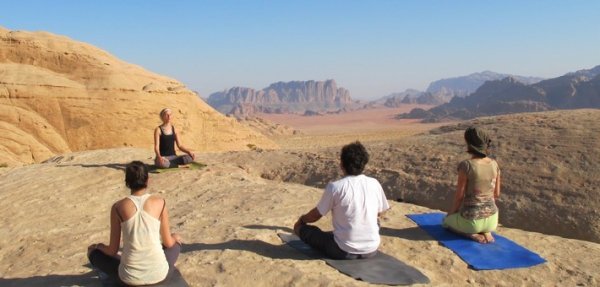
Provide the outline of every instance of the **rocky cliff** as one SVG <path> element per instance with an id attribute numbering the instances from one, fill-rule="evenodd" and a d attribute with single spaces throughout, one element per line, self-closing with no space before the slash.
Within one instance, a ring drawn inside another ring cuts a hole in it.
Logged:
<path id="1" fill-rule="evenodd" d="M 211 94 L 207 102 L 216 109 L 225 114 L 231 114 L 244 116 L 248 116 L 255 112 L 276 113 L 303 113 L 307 110 L 316 111 L 328 111 L 341 109 L 345 107 L 355 105 L 348 90 L 338 86 L 334 80 L 328 80 L 326 81 L 303 81 L 281 82 L 274 83 L 267 87 L 261 90 L 255 90 L 251 88 L 235 87 L 224 91 Z"/>
<path id="2" fill-rule="evenodd" d="M 172 107 L 175 118 L 174 123 L 181 135 L 185 145 L 194 150 L 203 151 L 234 150 L 247 149 L 246 144 L 252 144 L 266 148 L 275 148 L 275 144 L 261 135 L 223 116 L 207 105 L 195 94 L 178 81 L 145 70 L 141 67 L 124 62 L 104 51 L 90 45 L 46 32 L 36 32 L 10 31 L 0 27 L 0 130 L 0 164 L 13 165 L 27 163 L 40 162 L 56 154 L 75 151 L 123 146 L 151 148 L 153 141 L 153 129 L 160 123 L 158 112 L 165 107 Z"/>
<path id="3" fill-rule="evenodd" d="M 511 77 L 522 83 L 531 84 L 544 80 L 542 78 L 505 74 L 488 71 L 482 71 L 484 72 L 474 73 L 469 75 L 444 79 L 431 82 L 426 91 L 437 97 L 442 99 L 443 102 L 449 102 L 454 96 L 465 97 L 474 92 L 487 81 L 500 80 L 507 77 Z"/>
<path id="4" fill-rule="evenodd" d="M 473 93 L 465 98 L 455 97 L 448 103 L 431 109 L 427 111 L 414 109 L 411 113 L 399 115 L 400 118 L 422 118 L 426 121 L 437 121 L 447 119 L 468 119 L 481 116 L 553 110 L 558 109 L 600 108 L 600 66 L 588 70 L 584 70 L 532 84 L 526 84 L 513 77 L 508 77 L 501 80 L 489 81 L 484 84 Z"/>
<path id="5" fill-rule="evenodd" d="M 539 82 L 543 80 L 542 78 L 502 74 L 488 71 L 475 73 L 465 76 L 456 77 L 438 80 L 430 83 L 425 92 L 412 89 L 407 89 L 405 92 L 393 93 L 378 100 L 370 102 L 368 106 L 376 106 L 397 107 L 404 104 L 440 105 L 449 102 L 454 96 L 463 98 L 474 92 L 487 81 L 500 80 L 509 77 L 513 78 L 522 83 L 527 84 L 531 84 Z M 577 73 L 584 73 L 582 70 Z"/>

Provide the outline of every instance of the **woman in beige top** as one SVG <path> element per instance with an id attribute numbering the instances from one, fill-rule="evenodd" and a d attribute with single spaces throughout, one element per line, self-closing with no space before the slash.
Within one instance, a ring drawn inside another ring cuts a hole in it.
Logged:
<path id="1" fill-rule="evenodd" d="M 489 145 L 491 141 L 485 132 L 477 128 L 471 127 L 465 131 L 464 137 L 467 145 L 467 152 L 471 154 L 471 159 L 462 161 L 458 166 L 458 177 L 457 190 L 455 194 L 453 204 L 444 221 L 443 226 L 480 243 L 492 243 L 494 239 L 491 233 L 496 229 L 498 221 L 498 209 L 494 201 L 500 196 L 500 170 L 496 161 L 487 156 Z"/>
<path id="2" fill-rule="evenodd" d="M 90 245 L 88 249 L 88 257 L 93 267 L 115 282 L 120 282 L 130 285 L 148 285 L 165 281 L 174 270 L 174 264 L 179 254 L 181 246 L 181 238 L 176 234 L 171 234 L 169 228 L 169 218 L 165 200 L 158 196 L 147 193 L 148 177 L 148 168 L 143 162 L 135 161 L 127 165 L 125 172 L 125 184 L 131 191 L 131 195 L 116 202 L 111 209 L 111 217 L 110 242 L 108 246 L 102 243 Z M 118 252 L 121 239 L 123 233 L 123 248 L 122 253 L 119 257 Z"/>

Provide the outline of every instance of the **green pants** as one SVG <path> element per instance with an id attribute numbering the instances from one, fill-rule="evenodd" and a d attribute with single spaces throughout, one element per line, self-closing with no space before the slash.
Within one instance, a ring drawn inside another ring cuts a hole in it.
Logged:
<path id="1" fill-rule="evenodd" d="M 466 219 L 462 217 L 460 213 L 456 213 L 446 216 L 442 225 L 447 228 L 451 228 L 453 230 L 467 234 L 472 234 L 490 232 L 495 230 L 497 226 L 498 222 L 498 212 L 488 217 L 480 219 Z"/>

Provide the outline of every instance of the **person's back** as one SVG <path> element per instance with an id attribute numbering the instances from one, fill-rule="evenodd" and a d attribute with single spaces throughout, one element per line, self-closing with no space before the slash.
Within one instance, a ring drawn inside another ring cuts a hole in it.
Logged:
<path id="1" fill-rule="evenodd" d="M 488 158 L 482 159 L 472 159 L 461 162 L 459 169 L 463 170 L 467 175 L 467 184 L 463 201 L 460 212 L 463 217 L 469 219 L 478 219 L 487 217 L 493 215 L 498 211 L 494 199 L 494 191 L 496 183 L 496 179 L 498 174 L 498 166 L 495 160 Z"/>
<path id="2" fill-rule="evenodd" d="M 488 156 L 488 149 L 492 140 L 484 131 L 475 127 L 470 127 L 465 130 L 464 139 L 467 146 L 467 152 L 471 155 L 471 159 L 460 162 L 457 169 L 458 175 L 456 190 L 452 205 L 443 221 L 443 226 L 454 232 L 481 243 L 490 243 L 494 241 L 492 233 L 497 227 L 499 213 L 495 201 L 500 195 L 500 170 L 496 161 Z"/>
<path id="3" fill-rule="evenodd" d="M 294 231 L 302 240 L 312 247 L 324 253 L 329 257 L 335 259 L 355 259 L 368 258 L 375 255 L 380 242 L 378 220 L 378 216 L 389 208 L 383 189 L 377 180 L 361 174 L 369 160 L 369 156 L 364 146 L 359 141 L 343 147 L 340 156 L 340 166 L 345 174 L 344 178 L 328 184 L 317 206 L 304 215 L 302 215 L 294 225 Z M 315 222 L 331 211 L 332 215 L 333 232 L 323 232 L 319 227 L 307 224 Z"/>
<path id="4" fill-rule="evenodd" d="M 379 182 L 375 179 L 361 174 L 356 176 L 348 176 L 327 185 L 326 193 L 332 192 L 332 219 L 334 230 L 334 239 L 341 249 L 347 252 L 357 254 L 363 254 L 372 252 L 378 249 L 380 241 L 379 232 L 379 228 L 377 220 L 381 207 L 387 205 L 384 193 Z M 318 205 L 317 208 L 321 211 L 325 212 L 329 207 Z"/>
<path id="5" fill-rule="evenodd" d="M 141 196 L 131 195 L 124 199 L 119 209 L 123 214 L 123 220 L 121 227 L 123 238 L 123 250 L 119 267 L 119 276 L 123 282 L 133 285 L 142 285 L 151 284 L 159 282 L 165 278 L 169 270 L 169 265 L 166 259 L 160 240 L 160 214 L 156 214 L 157 206 L 159 211 L 164 202 L 157 198 L 151 198 L 151 194 L 145 194 Z M 131 203 L 133 203 L 135 211 L 132 209 Z"/>
<path id="6" fill-rule="evenodd" d="M 110 217 L 111 222 L 109 246 L 102 243 L 93 244 L 88 247 L 88 258 L 93 268 L 98 270 L 100 277 L 117 283 L 121 282 L 130 285 L 147 285 L 166 281 L 175 269 L 174 265 L 180 252 L 181 244 L 181 239 L 179 235 L 169 233 L 169 218 L 165 200 L 157 196 L 150 195 L 147 190 L 149 176 L 147 167 L 143 162 L 133 161 L 125 167 L 125 184 L 130 190 L 129 196 L 116 202 L 111 208 Z M 121 237 L 123 242 L 123 253 L 118 256 Z"/>

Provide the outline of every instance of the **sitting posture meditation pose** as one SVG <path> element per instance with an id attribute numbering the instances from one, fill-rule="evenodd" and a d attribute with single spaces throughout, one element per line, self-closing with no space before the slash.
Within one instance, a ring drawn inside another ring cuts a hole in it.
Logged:
<path id="1" fill-rule="evenodd" d="M 163 123 L 154 130 L 154 149 L 156 156 L 155 163 L 158 168 L 168 168 L 191 163 L 195 158 L 195 154 L 182 145 L 174 126 L 171 124 L 172 112 L 170 108 L 165 108 L 160 113 L 160 117 Z M 188 155 L 177 156 L 175 150 L 175 143 L 179 149 Z"/>
<path id="2" fill-rule="evenodd" d="M 495 203 L 500 194 L 500 171 L 497 162 L 487 156 L 491 141 L 485 132 L 477 128 L 471 127 L 465 130 L 464 136 L 467 146 L 467 152 L 471 154 L 471 159 L 462 161 L 458 166 L 458 175 L 457 190 L 454 197 L 453 205 L 445 219 L 443 225 L 453 231 L 481 243 L 490 243 L 494 241 L 491 231 L 496 229 L 498 221 L 498 209 Z"/>
<path id="3" fill-rule="evenodd" d="M 345 176 L 337 181 L 329 183 L 316 207 L 300 217 L 294 226 L 294 231 L 304 242 L 333 259 L 360 259 L 375 256 L 380 243 L 378 216 L 389 208 L 388 203 L 380 183 L 375 179 L 362 174 L 365 166 L 369 160 L 369 156 L 364 146 L 359 141 L 343 147 L 341 151 L 341 167 Z M 321 217 L 326 215 L 331 210 L 332 215 L 333 232 L 324 232 L 320 228 L 306 224 L 318 221 Z"/>
<path id="4" fill-rule="evenodd" d="M 131 189 L 131 195 L 115 203 L 111 208 L 110 221 L 110 242 L 108 246 L 101 243 L 88 246 L 88 257 L 92 266 L 109 276 L 115 282 L 120 282 L 130 285 L 145 285 L 158 283 L 168 280 L 169 275 L 173 273 L 175 269 L 174 265 L 181 249 L 181 238 L 176 234 L 171 234 L 169 230 L 169 219 L 165 200 L 157 196 L 147 193 L 148 175 L 148 169 L 144 163 L 135 160 L 126 166 L 125 173 L 126 186 Z M 118 253 L 122 232 L 123 236 L 123 249 L 120 258 Z"/>

